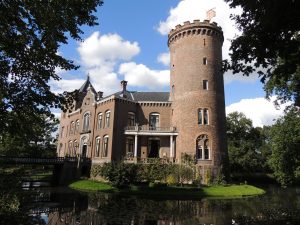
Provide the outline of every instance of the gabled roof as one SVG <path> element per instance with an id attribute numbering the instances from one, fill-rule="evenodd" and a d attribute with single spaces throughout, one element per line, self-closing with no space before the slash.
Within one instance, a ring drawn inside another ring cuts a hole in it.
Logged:
<path id="1" fill-rule="evenodd" d="M 89 87 L 90 87 L 92 92 L 95 94 L 96 94 L 96 91 L 90 81 L 89 75 L 87 75 L 87 78 L 84 84 L 80 87 L 79 92 L 80 93 L 86 93 Z"/>

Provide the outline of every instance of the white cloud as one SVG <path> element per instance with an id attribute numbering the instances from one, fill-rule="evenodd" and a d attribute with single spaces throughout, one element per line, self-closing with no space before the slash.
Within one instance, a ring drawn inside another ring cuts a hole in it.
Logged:
<path id="1" fill-rule="evenodd" d="M 89 73 L 92 82 L 95 88 L 104 92 L 105 96 L 118 90 L 120 81 L 116 72 L 115 71 L 117 63 L 131 60 L 135 56 L 141 51 L 137 42 L 130 42 L 124 39 L 117 34 L 105 34 L 101 36 L 99 32 L 95 32 L 83 42 L 82 42 L 77 49 L 81 57 L 81 61 L 86 72 Z"/>
<path id="2" fill-rule="evenodd" d="M 146 86 L 150 89 L 155 90 L 160 89 L 164 87 L 169 85 L 170 74 L 170 70 L 152 70 L 150 69 L 146 66 L 142 64 L 137 64 L 134 62 L 130 62 L 128 63 L 124 63 L 120 65 L 119 72 L 120 74 L 124 74 L 125 80 L 127 80 L 130 85 L 144 87 Z"/>
<path id="3" fill-rule="evenodd" d="M 78 49 L 77 49 L 79 53 L 84 64 L 88 67 L 98 66 L 102 66 L 105 62 L 113 63 L 117 60 L 123 60 L 127 61 L 130 60 L 140 52 L 140 49 L 137 42 L 132 43 L 123 39 L 122 37 L 117 34 L 109 34 L 101 36 L 99 32 L 95 32 L 83 42 L 79 45 Z"/>
<path id="4" fill-rule="evenodd" d="M 70 91 L 74 91 L 75 89 L 79 89 L 81 86 L 85 81 L 84 79 L 62 79 L 58 81 L 54 80 L 51 80 L 49 83 L 53 92 L 56 93 L 61 93 L 65 91 L 70 92 Z"/>
<path id="5" fill-rule="evenodd" d="M 236 103 L 234 103 L 226 107 L 226 114 L 236 111 L 244 113 L 246 117 L 251 119 L 253 122 L 254 127 L 258 127 L 257 126 L 261 127 L 264 125 L 270 125 L 274 124 L 275 120 L 282 116 L 285 108 L 288 104 L 281 105 L 280 109 L 276 109 L 273 102 L 276 98 L 274 95 L 269 102 L 266 98 L 243 99 Z"/>
<path id="6" fill-rule="evenodd" d="M 186 21 L 192 21 L 199 18 L 202 22 L 206 17 L 206 11 L 215 8 L 216 12 L 216 17 L 212 18 L 211 22 L 217 22 L 222 28 L 224 33 L 223 54 L 223 59 L 229 59 L 230 40 L 240 33 L 235 26 L 235 22 L 230 19 L 230 14 L 240 14 L 241 10 L 240 8 L 235 9 L 231 9 L 223 0 L 181 0 L 175 8 L 171 8 L 168 16 L 165 20 L 160 22 L 157 28 L 158 32 L 163 35 L 167 35 L 171 29 L 174 29 L 176 25 L 181 24 Z M 229 72 L 225 74 L 225 84 L 229 83 L 235 80 L 246 82 L 251 82 L 258 79 L 258 76 L 255 74 L 249 77 L 243 76 L 240 74 L 231 75 L 233 74 Z"/>
<path id="7" fill-rule="evenodd" d="M 166 66 L 169 66 L 170 62 L 170 53 L 168 52 L 164 52 L 166 53 L 162 53 L 158 55 L 157 60 L 160 64 L 161 63 Z"/>

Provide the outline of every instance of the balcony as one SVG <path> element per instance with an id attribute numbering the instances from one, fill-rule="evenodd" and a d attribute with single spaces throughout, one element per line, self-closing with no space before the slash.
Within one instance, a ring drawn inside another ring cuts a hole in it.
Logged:
<path id="1" fill-rule="evenodd" d="M 178 129 L 177 131 L 176 127 L 161 127 L 143 126 L 128 126 L 123 130 L 125 130 L 125 134 L 137 135 L 178 135 Z"/>

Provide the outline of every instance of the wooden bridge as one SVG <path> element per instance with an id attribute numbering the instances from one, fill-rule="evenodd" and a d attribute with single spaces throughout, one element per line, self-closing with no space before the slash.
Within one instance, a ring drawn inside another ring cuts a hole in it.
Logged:
<path id="1" fill-rule="evenodd" d="M 51 183 L 58 184 L 65 184 L 84 175 L 89 176 L 90 171 L 91 167 L 91 158 L 69 157 L 59 157 L 45 158 L 23 157 L 16 157 L 0 156 L 0 165 L 5 165 L 3 164 L 10 165 L 53 165 L 53 182 Z"/>
<path id="2" fill-rule="evenodd" d="M 14 157 L 0 156 L 0 164 L 29 164 L 48 165 L 61 165 L 67 162 L 70 163 L 83 163 L 83 164 L 87 163 L 91 163 L 91 159 L 87 158 L 69 157 L 57 157 L 45 158 L 25 157 Z"/>

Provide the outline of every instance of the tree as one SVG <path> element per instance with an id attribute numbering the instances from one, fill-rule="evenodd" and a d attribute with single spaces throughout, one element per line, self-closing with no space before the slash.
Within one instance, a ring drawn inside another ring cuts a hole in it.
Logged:
<path id="1" fill-rule="evenodd" d="M 296 180 L 300 178 L 300 114 L 299 109 L 293 108 L 286 112 L 284 116 L 278 119 L 276 123 L 272 127 L 270 131 L 270 142 L 272 149 L 272 153 L 269 162 L 271 168 L 273 169 L 275 177 L 280 184 L 284 186 L 292 184 L 296 182 Z"/>
<path id="2" fill-rule="evenodd" d="M 56 94 L 51 91 L 48 82 L 51 80 L 59 80 L 60 78 L 55 71 L 57 68 L 65 70 L 70 70 L 79 68 L 73 62 L 62 57 L 58 52 L 60 45 L 68 43 L 68 36 L 76 40 L 81 40 L 80 34 L 82 34 L 81 26 L 85 25 L 92 26 L 97 24 L 96 18 L 92 13 L 96 11 L 96 7 L 102 5 L 102 0 L 80 0 L 76 1 L 68 0 L 45 0 L 41 1 L 23 0 L 2 0 L 0 4 L 0 83 L 0 136 L 4 133 L 9 133 L 13 134 L 15 130 L 14 124 L 16 119 L 25 126 L 17 127 L 19 131 L 23 128 L 27 129 L 30 125 L 30 119 L 27 115 L 34 115 L 38 114 L 50 116 L 51 112 L 51 107 L 61 107 L 73 101 L 72 98 L 65 98 L 66 94 Z"/>
<path id="3" fill-rule="evenodd" d="M 265 86 L 266 95 L 269 97 L 273 94 L 277 95 L 279 102 L 283 102 L 292 100 L 296 106 L 300 106 L 300 19 L 299 15 L 300 7 L 300 2 L 296 0 L 262 0 L 258 1 L 236 0 L 224 0 L 229 4 L 231 8 L 241 7 L 243 12 L 239 15 L 231 15 L 242 34 L 234 38 L 231 43 L 230 61 L 225 60 L 224 67 L 225 70 L 232 70 L 234 74 L 242 72 L 247 77 L 250 73 L 257 72 Z"/>
<path id="4" fill-rule="evenodd" d="M 227 125 L 228 147 L 229 159 L 231 171 L 236 172 L 249 172 L 262 171 L 266 169 L 266 156 L 265 152 L 267 148 L 262 148 L 264 140 L 262 133 L 263 129 L 258 127 L 254 128 L 251 120 L 247 118 L 243 113 L 233 112 L 227 115 Z"/>
<path id="5" fill-rule="evenodd" d="M 23 113 L 21 118 L 14 113 L 15 112 L 10 112 L 10 117 L 17 116 L 14 119 L 14 126 L 15 130 L 14 134 L 7 132 L 2 134 L 0 141 L 0 154 L 8 156 L 23 156 L 44 157 L 48 157 L 55 156 L 56 144 L 55 145 L 56 139 L 54 136 L 58 129 L 59 120 L 55 118 L 45 116 L 47 115 L 34 114 L 28 115 Z M 26 117 L 26 121 L 31 123 L 29 124 L 23 124 L 23 116 Z"/>

